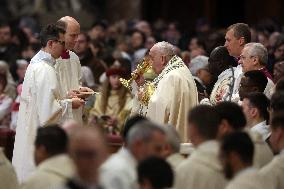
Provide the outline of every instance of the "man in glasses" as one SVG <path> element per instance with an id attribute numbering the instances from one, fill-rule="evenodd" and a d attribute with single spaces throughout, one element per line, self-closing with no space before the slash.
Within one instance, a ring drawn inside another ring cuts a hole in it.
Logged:
<path id="1" fill-rule="evenodd" d="M 240 64 L 242 65 L 242 69 L 243 73 L 253 70 L 259 70 L 263 72 L 266 76 L 267 78 L 272 79 L 272 77 L 265 67 L 267 63 L 268 59 L 268 54 L 267 50 L 262 44 L 258 43 L 250 43 L 246 44 L 240 56 L 239 63 Z"/>
<path id="2" fill-rule="evenodd" d="M 239 63 L 242 67 L 242 72 L 243 72 L 236 80 L 234 87 L 233 93 L 234 97 L 233 98 L 236 103 L 239 99 L 239 89 L 241 80 L 244 74 L 245 73 L 249 71 L 258 70 L 262 72 L 267 78 L 268 80 L 266 87 L 263 93 L 269 98 L 271 97 L 272 89 L 273 91 L 274 85 L 272 80 L 272 77 L 266 68 L 266 65 L 268 61 L 268 54 L 267 50 L 262 44 L 258 43 L 249 43 L 244 46 L 244 48 L 240 56 Z"/>
<path id="3" fill-rule="evenodd" d="M 57 74 L 54 67 L 57 58 L 59 58 L 64 49 L 64 31 L 52 24 L 43 28 L 40 34 L 40 40 L 42 48 L 33 58 L 30 65 L 27 69 L 23 84 L 21 96 L 19 113 L 16 133 L 13 157 L 13 162 L 19 181 L 23 183 L 35 168 L 33 157 L 34 148 L 33 146 L 36 134 L 36 129 L 45 125 L 64 122 L 63 121 L 72 118 L 72 109 L 77 109 L 84 104 L 83 100 L 75 97 L 73 98 L 67 99 L 62 96 L 59 89 Z"/>

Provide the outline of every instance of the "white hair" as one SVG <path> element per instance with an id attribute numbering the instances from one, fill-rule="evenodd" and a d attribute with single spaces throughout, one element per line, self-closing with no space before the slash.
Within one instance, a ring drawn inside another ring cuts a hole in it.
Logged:
<path id="1" fill-rule="evenodd" d="M 260 43 L 250 42 L 252 43 L 247 43 L 244 47 L 244 48 L 248 48 L 248 53 L 250 56 L 254 56 L 258 58 L 260 64 L 262 65 L 266 65 L 268 61 L 268 52 L 266 48 L 267 47 L 265 47 Z"/>
<path id="2" fill-rule="evenodd" d="M 29 64 L 28 61 L 27 61 L 24 59 L 17 59 L 16 62 L 17 66 L 27 66 Z"/>
<path id="3" fill-rule="evenodd" d="M 149 121 L 142 121 L 136 124 L 132 127 L 127 135 L 126 140 L 126 142 L 128 146 L 132 146 L 137 140 L 141 140 L 146 143 L 147 142 L 151 141 L 152 137 L 154 132 L 159 132 L 163 134 L 165 134 L 165 133 L 164 129 L 160 126 L 153 123 Z"/>
<path id="4" fill-rule="evenodd" d="M 181 140 L 179 135 L 175 128 L 171 125 L 166 125 L 165 130 L 167 137 L 167 142 L 171 147 L 173 151 L 173 152 L 178 153 L 179 153 L 180 149 L 180 146 Z"/>
<path id="5" fill-rule="evenodd" d="M 208 59 L 209 59 L 208 57 L 203 55 L 200 55 L 192 59 L 189 65 L 189 69 L 194 77 L 195 76 L 196 76 L 198 70 L 205 68 L 206 68 L 207 65 L 208 67 Z"/>
<path id="6" fill-rule="evenodd" d="M 165 41 L 160 42 L 156 43 L 153 47 L 157 49 L 161 54 L 169 58 L 175 55 L 175 46 Z"/>

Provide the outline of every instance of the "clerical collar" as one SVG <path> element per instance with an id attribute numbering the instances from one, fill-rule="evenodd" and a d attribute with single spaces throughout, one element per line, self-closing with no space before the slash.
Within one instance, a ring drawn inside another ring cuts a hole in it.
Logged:
<path id="1" fill-rule="evenodd" d="M 70 50 L 64 50 L 61 55 L 61 58 L 64 59 L 69 59 L 70 58 L 69 51 Z"/>
<path id="2" fill-rule="evenodd" d="M 45 52 L 44 50 L 40 50 L 37 54 L 37 55 L 39 58 L 39 60 L 44 60 L 44 61 L 52 66 L 54 66 L 56 62 L 56 60 L 52 57 L 50 53 Z"/>

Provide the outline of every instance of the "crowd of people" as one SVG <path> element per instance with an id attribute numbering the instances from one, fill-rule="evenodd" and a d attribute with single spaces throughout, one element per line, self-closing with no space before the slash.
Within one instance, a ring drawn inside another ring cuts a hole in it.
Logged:
<path id="1" fill-rule="evenodd" d="M 284 154 L 284 35 L 277 28 L 270 25 L 262 25 L 251 27 L 244 23 L 237 23 L 220 30 L 213 31 L 207 22 L 202 22 L 195 35 L 187 43 L 175 23 L 152 25 L 145 21 L 138 21 L 128 24 L 121 22 L 109 25 L 104 21 L 95 22 L 92 28 L 82 31 L 77 20 L 69 16 L 64 16 L 56 22 L 43 27 L 38 35 L 26 24 L 13 29 L 9 23 L 0 21 L 0 129 L 12 131 L 16 137 L 12 155 L 7 153 L 7 145 L 4 151 L 0 150 L 0 187 L 11 188 L 114 188 L 122 189 L 148 188 L 194 188 L 198 189 L 213 188 L 248 188 L 284 188 Z M 115 141 L 120 146 L 119 150 L 111 154 L 108 147 Z M 129 79 L 131 86 L 124 86 L 120 78 Z M 12 160 L 12 164 L 5 156 Z"/>

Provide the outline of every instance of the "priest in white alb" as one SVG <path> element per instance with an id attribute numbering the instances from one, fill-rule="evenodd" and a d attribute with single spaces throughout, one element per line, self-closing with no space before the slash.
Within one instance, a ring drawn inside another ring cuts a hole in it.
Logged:
<path id="1" fill-rule="evenodd" d="M 66 99 L 62 97 L 59 88 L 57 75 L 54 67 L 57 59 L 60 56 L 64 49 L 64 31 L 54 25 L 48 25 L 42 29 L 40 37 L 42 48 L 33 58 L 30 62 L 34 62 L 29 65 L 25 75 L 21 96 L 19 113 L 17 125 L 14 149 L 12 162 L 17 174 L 19 182 L 23 182 L 32 172 L 35 168 L 33 157 L 34 151 L 34 142 L 37 128 L 54 123 L 60 123 L 72 117 L 72 109 L 76 109 L 83 105 L 84 101 L 78 98 L 72 98 Z"/>
<path id="2" fill-rule="evenodd" d="M 283 189 L 284 187 L 284 112 L 274 112 L 272 117 L 271 120 L 271 125 L 270 125 L 272 132 L 270 138 L 270 143 L 273 150 L 276 154 L 271 162 L 261 169 L 259 173 L 264 177 L 264 181 L 270 184 L 271 184 L 270 188 L 279 189 Z"/>
<path id="3" fill-rule="evenodd" d="M 61 94 L 66 97 L 70 95 L 76 96 L 76 93 L 71 91 L 84 92 L 92 92 L 94 91 L 86 87 L 82 87 L 81 85 L 82 73 L 80 61 L 78 56 L 72 51 L 76 43 L 78 36 L 80 33 L 80 24 L 73 18 L 69 16 L 61 17 L 57 22 L 58 26 L 65 30 L 65 36 L 64 34 L 65 42 L 65 49 L 61 55 L 56 61 L 55 70 L 57 71 L 58 75 L 59 82 Z M 82 116 L 83 112 L 82 107 L 72 111 L 72 115 L 73 115 L 72 119 L 76 121 L 78 124 L 82 124 Z M 85 97 L 89 97 L 86 94 Z"/>
<path id="4" fill-rule="evenodd" d="M 198 104 L 198 95 L 196 86 L 193 78 L 189 70 L 180 57 L 175 54 L 174 46 L 167 42 L 164 41 L 156 43 L 150 50 L 149 57 L 154 72 L 159 75 L 150 83 L 145 83 L 143 77 L 141 76 L 135 81 L 140 88 L 135 96 L 132 113 L 138 113 L 149 118 L 151 120 L 160 124 L 170 124 L 174 126 L 181 137 L 182 142 L 187 142 L 187 133 L 186 122 L 187 112 L 192 108 Z M 150 100 L 144 100 L 148 98 Z"/>

